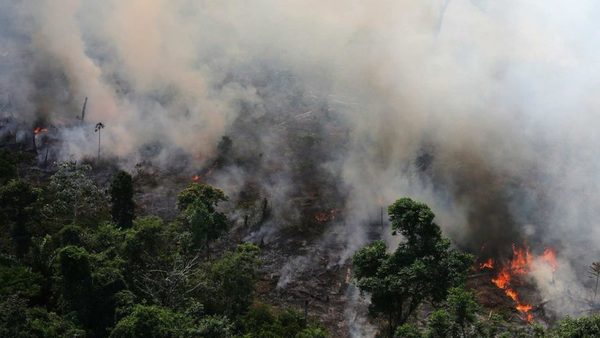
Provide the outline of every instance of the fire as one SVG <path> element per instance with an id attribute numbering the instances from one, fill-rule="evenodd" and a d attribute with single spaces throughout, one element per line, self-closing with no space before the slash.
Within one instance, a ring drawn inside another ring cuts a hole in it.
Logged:
<path id="1" fill-rule="evenodd" d="M 511 279 L 511 276 L 509 272 L 506 267 L 504 267 L 497 276 L 496 278 L 492 278 L 492 283 L 496 285 L 497 287 L 501 289 L 505 289 L 509 284 Z"/>
<path id="2" fill-rule="evenodd" d="M 192 181 L 195 182 L 199 182 L 201 178 L 199 175 L 195 175 L 192 177 Z"/>
<path id="3" fill-rule="evenodd" d="M 555 272 L 557 268 L 558 264 L 557 265 L 556 253 L 554 249 L 552 248 L 546 248 L 543 253 L 541 257 L 541 259 L 545 262 L 551 267 L 553 273 L 554 272 Z"/>
<path id="4" fill-rule="evenodd" d="M 35 127 L 33 131 L 36 135 L 41 133 L 43 132 L 47 132 L 48 130 L 47 128 Z"/>
<path id="5" fill-rule="evenodd" d="M 528 249 L 518 249 L 513 243 L 513 258 L 510 264 L 511 271 L 517 275 L 523 275 L 527 274 L 530 270 L 531 264 L 533 260 L 532 256 Z"/>
<path id="6" fill-rule="evenodd" d="M 515 278 L 521 277 L 527 275 L 532 269 L 535 258 L 527 247 L 519 248 L 513 244 L 513 257 L 509 263 L 502 266 L 497 275 L 490 280 L 494 285 L 503 291 L 515 304 L 515 309 L 520 312 L 525 320 L 529 322 L 533 322 L 534 316 L 530 313 L 534 306 L 521 301 L 519 293 L 512 287 L 515 282 Z M 551 248 L 546 248 L 541 256 L 537 257 L 538 261 L 540 260 L 546 263 L 551 267 L 554 273 L 558 267 L 555 250 Z M 479 265 L 481 270 L 494 268 L 494 262 L 491 258 Z"/>
<path id="7" fill-rule="evenodd" d="M 341 210 L 339 209 L 331 209 L 329 210 L 317 213 L 314 217 L 315 220 L 320 223 L 324 223 L 335 219 L 337 215 Z"/>
<path id="8" fill-rule="evenodd" d="M 493 269 L 494 267 L 494 260 L 491 258 L 488 259 L 488 260 L 480 264 L 480 268 L 481 270 L 486 269 Z"/>

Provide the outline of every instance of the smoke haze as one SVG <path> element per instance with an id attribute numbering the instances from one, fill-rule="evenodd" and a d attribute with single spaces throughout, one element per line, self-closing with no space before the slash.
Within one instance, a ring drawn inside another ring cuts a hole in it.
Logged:
<path id="1" fill-rule="evenodd" d="M 244 165 L 230 164 L 214 178 L 231 195 L 238 194 L 244 184 L 256 184 L 273 204 L 274 220 L 262 228 L 256 238 L 270 238 L 286 220 L 293 221 L 303 212 L 296 204 L 299 191 L 317 191 L 322 200 L 340 200 L 325 207 L 345 210 L 320 241 L 340 243 L 340 249 L 330 255 L 332 262 L 343 262 L 368 241 L 368 224 L 378 219 L 380 208 L 405 195 L 430 204 L 445 232 L 462 247 L 502 258 L 510 254 L 512 243 L 527 243 L 536 252 L 553 245 L 562 266 L 551 279 L 545 271 L 534 274 L 544 298 L 560 299 L 568 294 L 585 296 L 582 271 L 599 256 L 600 220 L 600 119 L 598 98 L 600 6 L 596 1 L 453 0 L 373 1 L 260 0 L 250 1 L 135 0 L 127 1 L 46 0 L 0 1 L 0 115 L 20 121 L 15 125 L 31 130 L 38 122 L 61 127 L 60 159 L 94 156 L 97 145 L 92 125 L 103 122 L 103 150 L 132 165 L 146 156 L 144 150 L 157 149 L 152 156 L 159 165 L 170 166 L 178 154 L 184 154 L 190 166 L 201 167 L 215 154 L 222 135 L 230 135 L 239 158 L 247 158 Z M 75 123 L 86 95 L 89 99 L 85 123 Z M 555 310 L 563 314 L 577 314 L 573 308 L 557 302 Z"/>

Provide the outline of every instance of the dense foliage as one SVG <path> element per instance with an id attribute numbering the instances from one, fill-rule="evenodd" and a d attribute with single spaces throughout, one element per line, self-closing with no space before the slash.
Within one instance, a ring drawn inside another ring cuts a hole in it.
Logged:
<path id="1" fill-rule="evenodd" d="M 391 205 L 388 211 L 394 232 L 400 232 L 406 240 L 391 254 L 387 253 L 387 249 L 384 241 L 378 241 L 358 251 L 353 258 L 354 275 L 360 289 L 371 294 L 371 314 L 382 315 L 388 322 L 390 336 L 396 327 L 405 323 L 419 306 L 426 300 L 438 303 L 444 300 L 450 287 L 459 285 L 463 282 L 472 260 L 470 256 L 450 248 L 450 242 L 443 238 L 439 226 L 433 222 L 434 215 L 426 205 L 404 198 Z"/>
<path id="2" fill-rule="evenodd" d="M 91 167 L 74 163 L 64 163 L 49 177 L 37 181 L 18 178 L 19 157 L 3 151 L 0 156 L 0 211 L 0 337 L 307 337 L 327 337 L 325 331 L 295 311 L 277 309 L 257 303 L 253 292 L 261 262 L 259 247 L 244 242 L 232 250 L 221 250 L 209 260 L 207 248 L 210 244 L 227 232 L 229 220 L 217 204 L 228 199 L 223 192 L 210 186 L 194 183 L 183 190 L 178 199 L 179 216 L 171 223 L 150 215 L 134 215 L 134 182 L 128 173 L 116 172 L 108 186 L 99 186 L 92 176 Z"/>

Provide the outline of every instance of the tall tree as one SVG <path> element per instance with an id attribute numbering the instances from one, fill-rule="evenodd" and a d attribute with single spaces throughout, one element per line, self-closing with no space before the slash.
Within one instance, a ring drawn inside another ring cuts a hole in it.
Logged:
<path id="1" fill-rule="evenodd" d="M 134 191 L 133 186 L 133 181 L 131 175 L 124 171 L 119 171 L 113 179 L 110 188 L 110 196 L 112 205 L 111 212 L 113 221 L 122 228 L 131 228 L 133 221 L 135 208 L 135 204 L 133 200 Z"/>
<path id="2" fill-rule="evenodd" d="M 85 165 L 78 165 L 73 162 L 61 163 L 57 172 L 51 177 L 48 186 L 46 200 L 42 211 L 44 216 L 61 226 L 70 223 L 97 224 L 105 220 L 107 215 L 107 201 L 106 194 L 87 176 L 92 167 Z"/>
<path id="3" fill-rule="evenodd" d="M 4 184 L 10 180 L 18 177 L 17 164 L 17 160 L 15 155 L 7 150 L 2 149 L 0 152 L 0 184 Z"/>
<path id="4" fill-rule="evenodd" d="M 97 158 L 99 162 L 101 147 L 101 130 L 105 128 L 104 124 L 100 122 L 95 125 L 95 132 L 99 133 L 98 134 L 98 151 Z"/>
<path id="5" fill-rule="evenodd" d="M 600 282 L 600 261 L 596 261 L 598 262 L 593 262 L 588 269 L 588 273 L 589 277 L 595 279 L 594 300 L 595 301 L 597 295 L 599 280 Z"/>
<path id="6" fill-rule="evenodd" d="M 192 241 L 196 247 L 204 247 L 208 259 L 209 255 L 210 243 L 226 232 L 228 228 L 228 222 L 226 216 L 221 212 L 217 211 L 217 207 L 220 202 L 227 201 L 225 194 L 220 190 L 204 184 L 193 183 L 179 194 L 177 204 L 184 222 L 189 226 L 192 236 Z"/>
<path id="7" fill-rule="evenodd" d="M 229 252 L 222 258 L 209 264 L 206 269 L 200 272 L 199 279 L 199 286 L 196 292 L 197 296 L 201 301 L 208 313 L 224 314 L 233 318 L 246 312 L 252 301 L 255 284 L 258 279 L 258 271 L 260 262 L 258 257 L 260 250 L 256 245 L 245 243 L 238 246 L 235 252 Z"/>
<path id="8" fill-rule="evenodd" d="M 371 294 L 370 312 L 374 315 L 383 315 L 388 323 L 388 333 L 391 338 L 396 327 L 406 322 L 423 301 L 440 302 L 445 299 L 449 289 L 464 282 L 466 272 L 473 261 L 470 255 L 451 249 L 449 241 L 442 237 L 440 227 L 433 222 L 434 214 L 427 205 L 416 202 L 408 198 L 401 198 L 388 208 L 393 234 L 401 233 L 405 240 L 398 247 L 394 253 L 389 254 L 384 241 L 378 241 L 358 251 L 353 258 L 354 277 L 360 289 Z"/>
<path id="9" fill-rule="evenodd" d="M 93 306 L 92 301 L 92 271 L 89 253 L 83 248 L 75 246 L 66 246 L 58 251 L 58 260 L 60 271 L 60 280 L 59 284 L 61 289 L 62 299 L 67 310 L 76 311 L 79 319 L 84 325 L 89 326 L 92 320 Z"/>
<path id="10" fill-rule="evenodd" d="M 27 253 L 31 244 L 32 228 L 36 213 L 37 213 L 35 205 L 39 197 L 39 191 L 35 189 L 27 182 L 18 180 L 12 180 L 0 188 L 0 218 L 7 224 L 0 224 L 10 227 L 11 236 L 15 250 L 15 254 L 20 258 Z"/>

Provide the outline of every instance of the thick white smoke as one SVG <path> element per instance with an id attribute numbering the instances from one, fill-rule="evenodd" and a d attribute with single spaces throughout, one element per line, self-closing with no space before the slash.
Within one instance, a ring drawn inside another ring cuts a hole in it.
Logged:
<path id="1" fill-rule="evenodd" d="M 221 135 L 232 133 L 236 121 L 273 115 L 271 128 L 253 131 L 266 158 L 279 151 L 277 117 L 305 113 L 288 93 L 299 91 L 303 103 L 312 95 L 336 113 L 349 129 L 342 156 L 330 158 L 323 166 L 341 179 L 348 194 L 344 223 L 332 231 L 346 246 L 336 259 L 343 261 L 368 240 L 364 224 L 377 218 L 380 207 L 405 194 L 430 204 L 447 233 L 464 246 L 477 247 L 497 233 L 529 241 L 532 247 L 556 246 L 562 264 L 551 287 L 540 277 L 540 290 L 551 298 L 583 292 L 582 278 L 572 278 L 598 257 L 600 184 L 599 102 L 596 93 L 600 67 L 598 48 L 600 6 L 594 1 L 451 0 L 361 1 L 272 0 L 240 1 L 144 0 L 120 1 L 32 0 L 0 3 L 0 83 L 3 117 L 12 116 L 29 122 L 40 118 L 65 126 L 63 157 L 93 155 L 97 143 L 92 130 L 69 122 L 78 114 L 85 95 L 90 98 L 86 120 L 106 124 L 104 151 L 137 161 L 140 147 L 160 143 L 163 162 L 169 162 L 169 152 L 181 151 L 202 159 L 213 154 Z M 264 184 L 266 191 L 286 196 L 290 177 L 283 174 Z M 234 170 L 223 174 L 231 182 L 241 182 L 244 174 Z M 264 85 L 285 73 L 294 81 Z M 262 76 L 265 69 L 278 76 Z"/>

